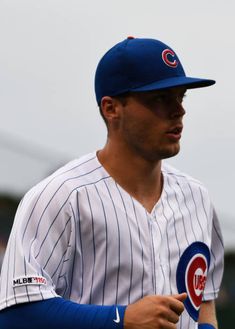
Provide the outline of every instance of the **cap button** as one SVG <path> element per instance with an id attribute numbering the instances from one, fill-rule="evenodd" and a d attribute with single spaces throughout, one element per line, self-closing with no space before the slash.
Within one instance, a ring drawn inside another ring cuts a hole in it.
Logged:
<path id="1" fill-rule="evenodd" d="M 132 36 L 128 36 L 127 39 L 134 39 L 136 38 Z"/>

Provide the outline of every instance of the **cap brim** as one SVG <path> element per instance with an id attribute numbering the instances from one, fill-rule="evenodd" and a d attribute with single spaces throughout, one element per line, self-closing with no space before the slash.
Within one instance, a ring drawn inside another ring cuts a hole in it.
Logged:
<path id="1" fill-rule="evenodd" d="M 182 76 L 180 77 L 175 77 L 159 81 L 143 86 L 131 89 L 131 91 L 147 91 L 164 89 L 182 86 L 184 86 L 188 89 L 198 88 L 207 87 L 212 85 L 215 84 L 215 80 L 206 79 L 189 77 Z"/>

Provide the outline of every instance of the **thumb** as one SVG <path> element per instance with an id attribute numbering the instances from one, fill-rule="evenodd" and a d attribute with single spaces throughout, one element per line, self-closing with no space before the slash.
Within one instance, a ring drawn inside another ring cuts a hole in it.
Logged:
<path id="1" fill-rule="evenodd" d="M 172 297 L 182 302 L 185 301 L 186 297 L 187 299 L 187 293 L 184 292 L 184 293 L 172 295 Z"/>

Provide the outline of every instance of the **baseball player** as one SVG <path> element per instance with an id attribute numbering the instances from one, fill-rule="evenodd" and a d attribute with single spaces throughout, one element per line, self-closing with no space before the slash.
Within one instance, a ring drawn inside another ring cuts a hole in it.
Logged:
<path id="1" fill-rule="evenodd" d="M 200 182 L 170 166 L 163 160 L 176 155 L 179 151 L 185 111 L 182 103 L 187 89 L 209 86 L 215 84 L 214 80 L 187 77 L 179 59 L 173 49 L 158 40 L 129 37 L 112 48 L 103 56 L 97 67 L 95 79 L 96 99 L 108 130 L 107 141 L 103 149 L 84 156 L 69 163 L 31 189 L 22 200 L 17 211 L 2 266 L 0 292 L 0 329 L 7 329 L 86 329 L 109 328 L 140 329 L 218 329 L 214 301 L 218 294 L 223 270 L 223 244 L 218 219 L 206 189 Z"/>

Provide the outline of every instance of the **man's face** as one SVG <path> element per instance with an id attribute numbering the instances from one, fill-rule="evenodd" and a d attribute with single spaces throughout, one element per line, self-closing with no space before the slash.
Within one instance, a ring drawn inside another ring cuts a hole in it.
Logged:
<path id="1" fill-rule="evenodd" d="M 132 93 L 127 97 L 126 102 L 122 104 L 123 108 L 121 112 L 120 123 L 120 131 L 124 142 L 129 149 L 149 161 L 155 161 L 174 156 L 180 151 L 180 140 L 183 127 L 182 121 L 185 111 L 182 105 L 184 95 L 186 91 L 186 87 L 175 87 L 177 88 L 167 89 L 160 91 L 142 92 Z"/>

